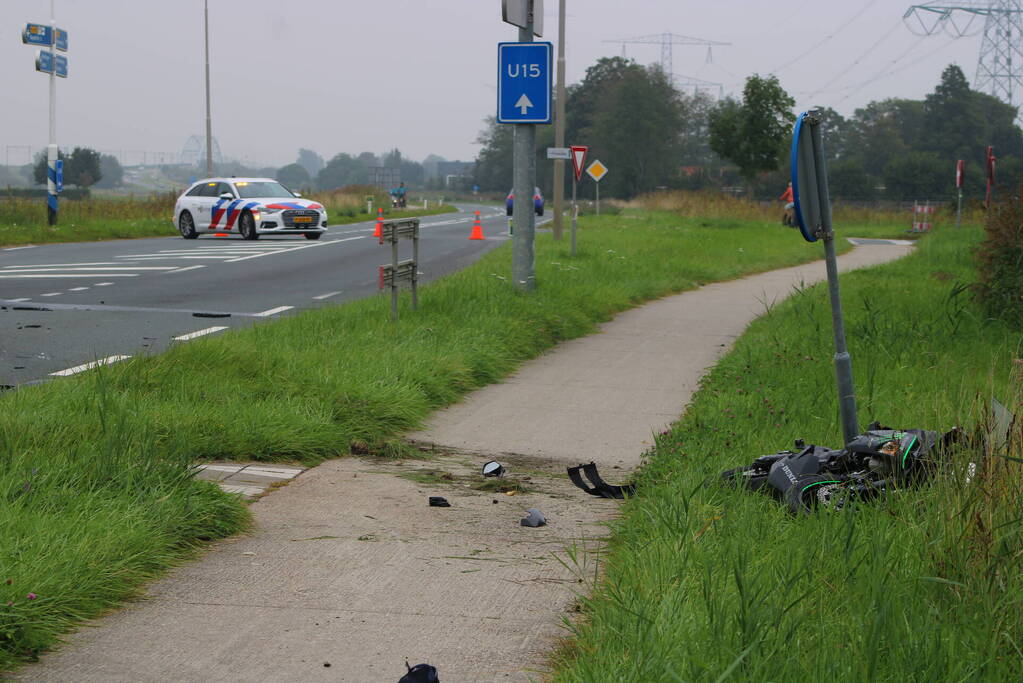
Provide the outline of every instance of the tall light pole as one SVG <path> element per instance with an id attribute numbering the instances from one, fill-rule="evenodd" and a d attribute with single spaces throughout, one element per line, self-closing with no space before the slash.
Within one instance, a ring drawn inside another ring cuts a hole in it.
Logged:
<path id="1" fill-rule="evenodd" d="M 559 0 L 559 29 L 557 71 L 556 114 L 555 125 L 555 146 L 559 148 L 565 148 L 565 34 L 566 0 Z M 554 162 L 554 207 L 553 238 L 561 241 L 563 228 L 564 172 L 564 160 L 557 158 Z"/>
<path id="2" fill-rule="evenodd" d="M 211 123 L 210 92 L 209 55 L 208 7 L 208 0 L 204 0 L 205 53 L 205 77 L 206 99 L 206 173 L 207 177 L 213 176 L 212 133 Z"/>

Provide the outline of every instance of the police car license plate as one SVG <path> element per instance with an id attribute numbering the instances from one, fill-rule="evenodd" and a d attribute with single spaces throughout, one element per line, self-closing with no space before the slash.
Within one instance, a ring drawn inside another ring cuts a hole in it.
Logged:
<path id="1" fill-rule="evenodd" d="M 313 219 L 308 216 L 300 216 L 294 218 L 294 223 L 311 223 Z"/>

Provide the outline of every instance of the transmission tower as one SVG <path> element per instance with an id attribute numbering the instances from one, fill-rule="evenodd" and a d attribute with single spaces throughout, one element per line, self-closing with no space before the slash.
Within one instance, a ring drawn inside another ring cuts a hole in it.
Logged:
<path id="1" fill-rule="evenodd" d="M 1023 85 L 1023 0 L 967 0 L 956 3 L 934 2 L 911 6 L 904 15 L 904 20 L 911 31 L 920 35 L 933 35 L 941 31 L 955 37 L 966 37 L 984 31 L 974 84 L 975 89 L 987 92 L 1012 106 L 1016 106 L 1014 96 Z"/>
<path id="2" fill-rule="evenodd" d="M 624 54 L 626 44 L 661 44 L 661 67 L 671 80 L 673 77 L 673 45 L 694 45 L 707 46 L 706 63 L 713 63 L 713 57 L 712 50 L 713 46 L 728 46 L 732 43 L 707 40 L 674 34 L 669 32 L 664 33 L 627 39 L 611 40 L 602 41 L 608 43 L 620 43 Z"/>

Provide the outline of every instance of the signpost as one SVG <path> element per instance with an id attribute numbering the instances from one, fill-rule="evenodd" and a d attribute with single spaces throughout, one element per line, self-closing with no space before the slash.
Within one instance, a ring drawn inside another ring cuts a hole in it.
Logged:
<path id="1" fill-rule="evenodd" d="M 985 203 L 985 207 L 990 211 L 993 194 L 993 190 L 995 183 L 995 175 L 996 159 L 993 150 L 993 146 L 987 147 L 986 160 L 987 182 L 986 196 Z"/>
<path id="2" fill-rule="evenodd" d="M 956 177 L 957 199 L 957 217 L 956 226 L 957 228 L 961 227 L 961 216 L 964 176 L 964 160 L 958 160 L 956 166 Z"/>
<path id="3" fill-rule="evenodd" d="M 392 259 L 391 263 L 380 266 L 378 270 L 378 281 L 380 290 L 388 286 L 391 290 L 391 321 L 398 321 L 398 298 L 401 282 L 409 282 L 411 286 L 412 300 L 412 310 L 417 310 L 418 298 L 418 247 L 420 222 L 418 218 L 398 219 L 382 222 L 380 243 L 391 243 Z M 398 241 L 402 238 L 412 239 L 412 258 L 401 261 L 398 260 Z"/>
<path id="4" fill-rule="evenodd" d="M 609 169 L 598 160 L 595 160 L 587 169 L 587 174 L 595 181 L 596 193 L 596 214 L 600 216 L 599 187 L 600 180 L 606 175 Z"/>
<path id="5" fill-rule="evenodd" d="M 57 194 L 62 190 L 62 164 L 59 160 L 56 139 L 56 77 L 66 78 L 68 74 L 68 59 L 62 55 L 56 55 L 55 50 L 66 52 L 68 48 L 68 32 L 56 27 L 52 0 L 50 25 L 28 23 L 22 34 L 23 44 L 45 47 L 49 49 L 37 51 L 35 66 L 37 71 L 49 74 L 49 141 L 47 149 L 47 204 L 48 224 L 52 226 L 57 224 L 58 210 Z"/>
<path id="6" fill-rule="evenodd" d="M 536 177 L 535 154 L 536 125 L 551 122 L 552 48 L 551 43 L 533 43 L 533 36 L 542 34 L 543 0 L 503 0 L 503 19 L 519 27 L 518 43 L 498 43 L 498 123 L 515 124 L 513 150 L 513 221 L 516 229 L 513 238 L 512 278 L 514 286 L 521 291 L 535 290 L 535 219 L 532 201 Z"/>
<path id="7" fill-rule="evenodd" d="M 563 147 L 551 147 L 547 149 L 547 158 L 557 160 L 571 160 L 571 149 Z"/>
<path id="8" fill-rule="evenodd" d="M 846 347 L 840 297 L 837 265 L 822 132 L 823 125 L 818 110 L 811 110 L 800 115 L 795 124 L 791 154 L 792 184 L 794 199 L 794 212 L 802 235 L 809 243 L 823 239 L 832 312 L 835 352 L 834 358 L 841 420 L 845 443 L 850 442 L 859 432 L 851 363 L 851 358 Z"/>
<path id="9" fill-rule="evenodd" d="M 571 255 L 575 257 L 576 251 L 576 236 L 578 211 L 577 200 L 577 185 L 581 177 L 583 171 L 588 150 L 588 146 L 572 145 L 570 150 L 573 167 L 572 206 L 571 241 Z"/>

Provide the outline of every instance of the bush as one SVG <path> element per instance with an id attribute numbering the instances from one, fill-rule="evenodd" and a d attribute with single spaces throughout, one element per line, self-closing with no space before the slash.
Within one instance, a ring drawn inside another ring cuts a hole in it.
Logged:
<path id="1" fill-rule="evenodd" d="M 1023 328 L 1023 204 L 1017 191 L 1011 198 L 994 206 L 985 225 L 986 237 L 978 249 L 979 276 L 978 295 L 989 316 L 1001 319 L 1015 327 Z"/>

